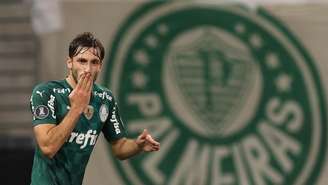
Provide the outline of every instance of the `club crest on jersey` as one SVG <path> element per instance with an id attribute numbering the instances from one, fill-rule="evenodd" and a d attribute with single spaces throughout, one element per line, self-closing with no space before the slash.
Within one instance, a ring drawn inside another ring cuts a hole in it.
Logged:
<path id="1" fill-rule="evenodd" d="M 86 109 L 84 110 L 84 114 L 87 119 L 89 120 L 93 117 L 94 111 L 94 107 L 92 105 L 88 105 Z"/>
<path id="2" fill-rule="evenodd" d="M 107 106 L 104 104 L 102 104 L 99 110 L 100 121 L 101 120 L 103 122 L 105 122 L 109 114 L 109 110 Z"/>
<path id="3" fill-rule="evenodd" d="M 34 112 L 34 116 L 39 119 L 43 119 L 47 117 L 49 114 L 49 110 L 47 106 L 43 105 L 38 105 L 40 106 L 37 106 Z"/>

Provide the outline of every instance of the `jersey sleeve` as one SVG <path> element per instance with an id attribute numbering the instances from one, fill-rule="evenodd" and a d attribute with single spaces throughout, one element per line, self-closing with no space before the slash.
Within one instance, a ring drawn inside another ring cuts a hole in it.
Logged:
<path id="1" fill-rule="evenodd" d="M 50 123 L 51 124 L 56 124 L 55 99 L 55 97 L 48 87 L 44 84 L 42 84 L 35 87 L 32 93 L 30 101 L 30 106 L 33 117 L 33 118 L 32 122 L 33 126 L 40 124 Z"/>
<path id="2" fill-rule="evenodd" d="M 109 111 L 109 115 L 106 121 L 102 130 L 103 133 L 107 141 L 114 141 L 118 139 L 122 138 L 126 136 L 126 131 L 121 118 L 119 112 L 118 106 L 114 99 L 113 99 L 112 103 L 114 104 L 110 110 Z"/>

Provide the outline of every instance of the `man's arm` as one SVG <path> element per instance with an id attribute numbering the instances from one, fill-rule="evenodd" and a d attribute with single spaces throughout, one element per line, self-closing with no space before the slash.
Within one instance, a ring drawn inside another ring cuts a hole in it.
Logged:
<path id="1" fill-rule="evenodd" d="M 37 143 L 41 150 L 43 154 L 49 158 L 52 158 L 57 152 L 65 142 L 67 140 L 75 126 L 81 114 L 77 111 L 79 110 L 70 109 L 70 110 L 65 117 L 61 123 L 57 125 L 53 124 L 40 124 L 34 127 L 34 131 Z"/>
<path id="2" fill-rule="evenodd" d="M 64 118 L 58 125 L 50 124 L 40 124 L 34 127 L 34 131 L 37 143 L 41 150 L 44 155 L 50 158 L 52 158 L 58 151 L 69 137 L 85 107 L 89 104 L 91 90 L 92 88 L 92 81 L 90 73 L 85 73 L 87 74 L 82 75 L 77 85 L 74 89 L 69 96 L 71 107 L 67 114 Z"/>
<path id="3" fill-rule="evenodd" d="M 154 140 L 147 130 L 144 130 L 142 134 L 140 134 L 136 140 L 124 138 L 119 139 L 113 142 L 112 143 L 111 141 L 113 154 L 119 159 L 122 160 L 129 158 L 143 151 L 146 152 L 158 151 L 160 148 L 160 143 Z"/>

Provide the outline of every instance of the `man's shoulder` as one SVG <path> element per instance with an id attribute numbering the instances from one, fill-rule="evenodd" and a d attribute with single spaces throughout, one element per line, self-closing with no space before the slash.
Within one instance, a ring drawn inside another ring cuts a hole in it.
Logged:
<path id="1" fill-rule="evenodd" d="M 113 94 L 111 90 L 99 84 L 94 84 L 95 86 L 94 96 L 95 95 L 99 97 L 104 99 L 105 98 L 111 101 L 114 97 L 113 98 Z"/>
<path id="2" fill-rule="evenodd" d="M 33 92 L 40 91 L 40 90 L 50 92 L 52 89 L 57 88 L 64 87 L 63 84 L 63 80 L 54 80 L 52 81 L 42 82 L 38 84 L 34 87 Z"/>
<path id="3" fill-rule="evenodd" d="M 96 84 L 94 84 L 95 86 L 95 90 L 102 92 L 106 92 L 111 94 L 112 96 L 112 91 L 106 87 L 102 85 L 94 83 Z"/>

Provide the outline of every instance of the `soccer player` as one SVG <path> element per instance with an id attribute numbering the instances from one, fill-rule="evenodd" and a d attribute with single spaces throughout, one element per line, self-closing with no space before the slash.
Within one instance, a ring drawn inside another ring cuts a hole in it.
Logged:
<path id="1" fill-rule="evenodd" d="M 122 160 L 129 158 L 143 151 L 147 152 L 158 151 L 160 146 L 145 129 L 135 140 L 127 138 L 124 126 L 121 120 L 118 107 L 111 91 L 106 88 L 94 83 L 102 67 L 105 53 L 104 48 L 100 41 L 88 32 L 77 35 L 71 42 L 69 46 L 69 55 L 67 59 L 68 76 L 64 80 L 52 81 L 40 84 L 35 87 L 32 94 L 30 103 L 33 116 L 33 128 L 37 144 L 35 152 L 31 180 L 31 185 L 81 185 L 88 160 L 100 133 L 102 132 L 107 140 L 111 145 L 113 154 L 119 159 Z"/>

